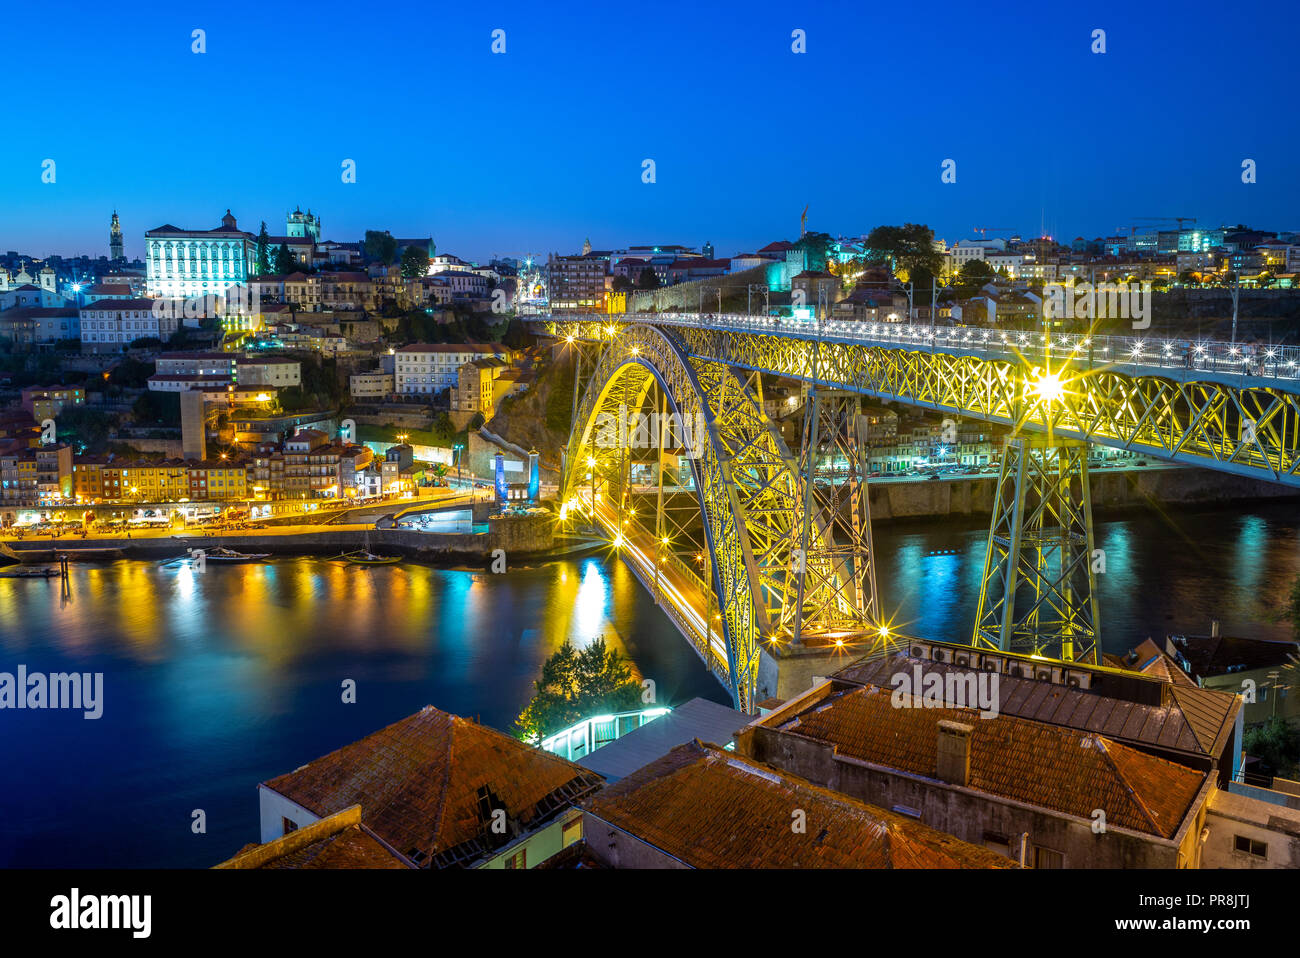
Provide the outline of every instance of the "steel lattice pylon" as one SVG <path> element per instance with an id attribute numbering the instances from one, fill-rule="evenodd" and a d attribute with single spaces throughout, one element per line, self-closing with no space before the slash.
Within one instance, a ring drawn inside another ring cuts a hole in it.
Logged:
<path id="1" fill-rule="evenodd" d="M 852 392 L 812 389 L 805 407 L 800 463 L 799 529 L 796 549 L 792 550 L 797 586 L 797 600 L 784 612 L 794 644 L 813 633 L 836 635 L 878 631 L 879 604 L 876 589 L 867 480 L 867 444 L 861 434 L 860 397 Z"/>
<path id="2" fill-rule="evenodd" d="M 1033 654 L 1055 659 L 1100 664 L 1100 637 L 1094 574 L 1094 546 L 1085 442 L 1019 438 L 1006 440 L 986 554 L 972 646 Z"/>

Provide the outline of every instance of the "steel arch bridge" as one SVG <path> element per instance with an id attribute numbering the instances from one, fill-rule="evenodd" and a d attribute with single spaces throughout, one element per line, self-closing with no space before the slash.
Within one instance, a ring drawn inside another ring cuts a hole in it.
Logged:
<path id="1" fill-rule="evenodd" d="M 1300 487 L 1300 350 L 1098 336 L 848 322 L 799 322 L 771 317 L 652 315 L 533 317 L 589 358 L 575 382 L 575 424 L 566 455 L 561 514 L 603 527 L 744 709 L 752 707 L 760 649 L 819 641 L 878 641 L 891 636 L 874 590 L 864 444 L 854 431 L 856 396 L 878 397 L 1011 426 L 1014 438 L 1003 459 L 972 646 L 1029 652 L 1069 661 L 1101 661 L 1094 589 L 1085 443 L 1124 447 L 1153 457 Z M 762 373 L 808 382 L 803 449 L 793 456 L 763 413 Z M 620 426 L 602 441 L 600 423 L 622 423 L 656 413 L 681 425 L 700 422 L 692 437 L 652 430 L 649 444 Z"/>
<path id="2" fill-rule="evenodd" d="M 838 624 L 859 632 L 866 611 L 850 600 L 839 573 L 846 566 L 827 552 L 825 521 L 810 521 L 809 547 L 801 548 L 799 519 L 805 512 L 797 463 L 763 411 L 758 377 L 744 378 L 723 364 L 689 358 L 668 335 L 650 325 L 628 325 L 601 350 L 578 406 L 566 455 L 560 514 L 564 520 L 582 518 L 602 529 L 742 707 L 751 708 L 761 642 L 793 631 L 808 635 Z"/>

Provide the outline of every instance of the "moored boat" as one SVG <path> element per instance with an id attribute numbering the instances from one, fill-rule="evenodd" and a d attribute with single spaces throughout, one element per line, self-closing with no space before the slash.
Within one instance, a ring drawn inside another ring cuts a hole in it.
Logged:
<path id="1" fill-rule="evenodd" d="M 229 563 L 253 562 L 266 560 L 270 557 L 270 553 L 243 553 L 223 547 L 214 547 L 216 548 L 202 550 L 206 561 Z"/>

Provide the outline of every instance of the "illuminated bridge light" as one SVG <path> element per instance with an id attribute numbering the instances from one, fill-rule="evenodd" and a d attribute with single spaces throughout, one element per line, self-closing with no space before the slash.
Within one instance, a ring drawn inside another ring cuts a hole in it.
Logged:
<path id="1" fill-rule="evenodd" d="M 1065 392 L 1064 384 L 1061 380 L 1059 374 L 1054 372 L 1045 372 L 1032 383 L 1033 392 L 1044 402 L 1050 404 L 1061 399 Z"/>

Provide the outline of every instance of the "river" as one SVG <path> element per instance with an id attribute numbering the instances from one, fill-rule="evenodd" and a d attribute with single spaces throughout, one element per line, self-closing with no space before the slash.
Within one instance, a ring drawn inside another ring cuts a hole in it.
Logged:
<path id="1" fill-rule="evenodd" d="M 700 694 L 724 703 L 727 695 L 625 567 L 603 556 L 541 563 L 500 574 L 414 565 L 368 569 L 315 559 L 282 559 L 263 565 L 190 567 L 129 560 L 73 567 L 70 598 L 62 598 L 58 581 L 0 580 L 0 671 L 104 672 L 103 717 L 93 721 L 73 711 L 4 710 L 0 717 L 0 866 L 210 866 L 258 838 L 256 785 L 430 704 L 506 730 L 527 700 L 545 657 L 567 639 L 582 645 L 599 634 L 634 661 L 641 676 L 655 680 L 659 702 L 676 704 Z M 1268 621 L 1300 567 L 1300 508 L 1283 503 L 1234 511 L 1181 511 L 1175 515 L 1135 514 L 1097 522 L 1097 546 L 1106 552 L 1106 571 L 1099 579 L 1104 646 L 1114 652 L 1167 632 L 1206 633 L 1215 617 L 1227 633 L 1283 638 L 1290 627 Z M 885 604 L 907 633 L 949 640 L 968 636 L 978 592 L 986 527 L 983 522 L 947 519 L 883 524 L 876 531 L 879 588 Z M 342 683 L 356 681 L 356 704 L 343 703 Z M 194 810 L 204 812 L 206 832 L 194 833 Z"/>

